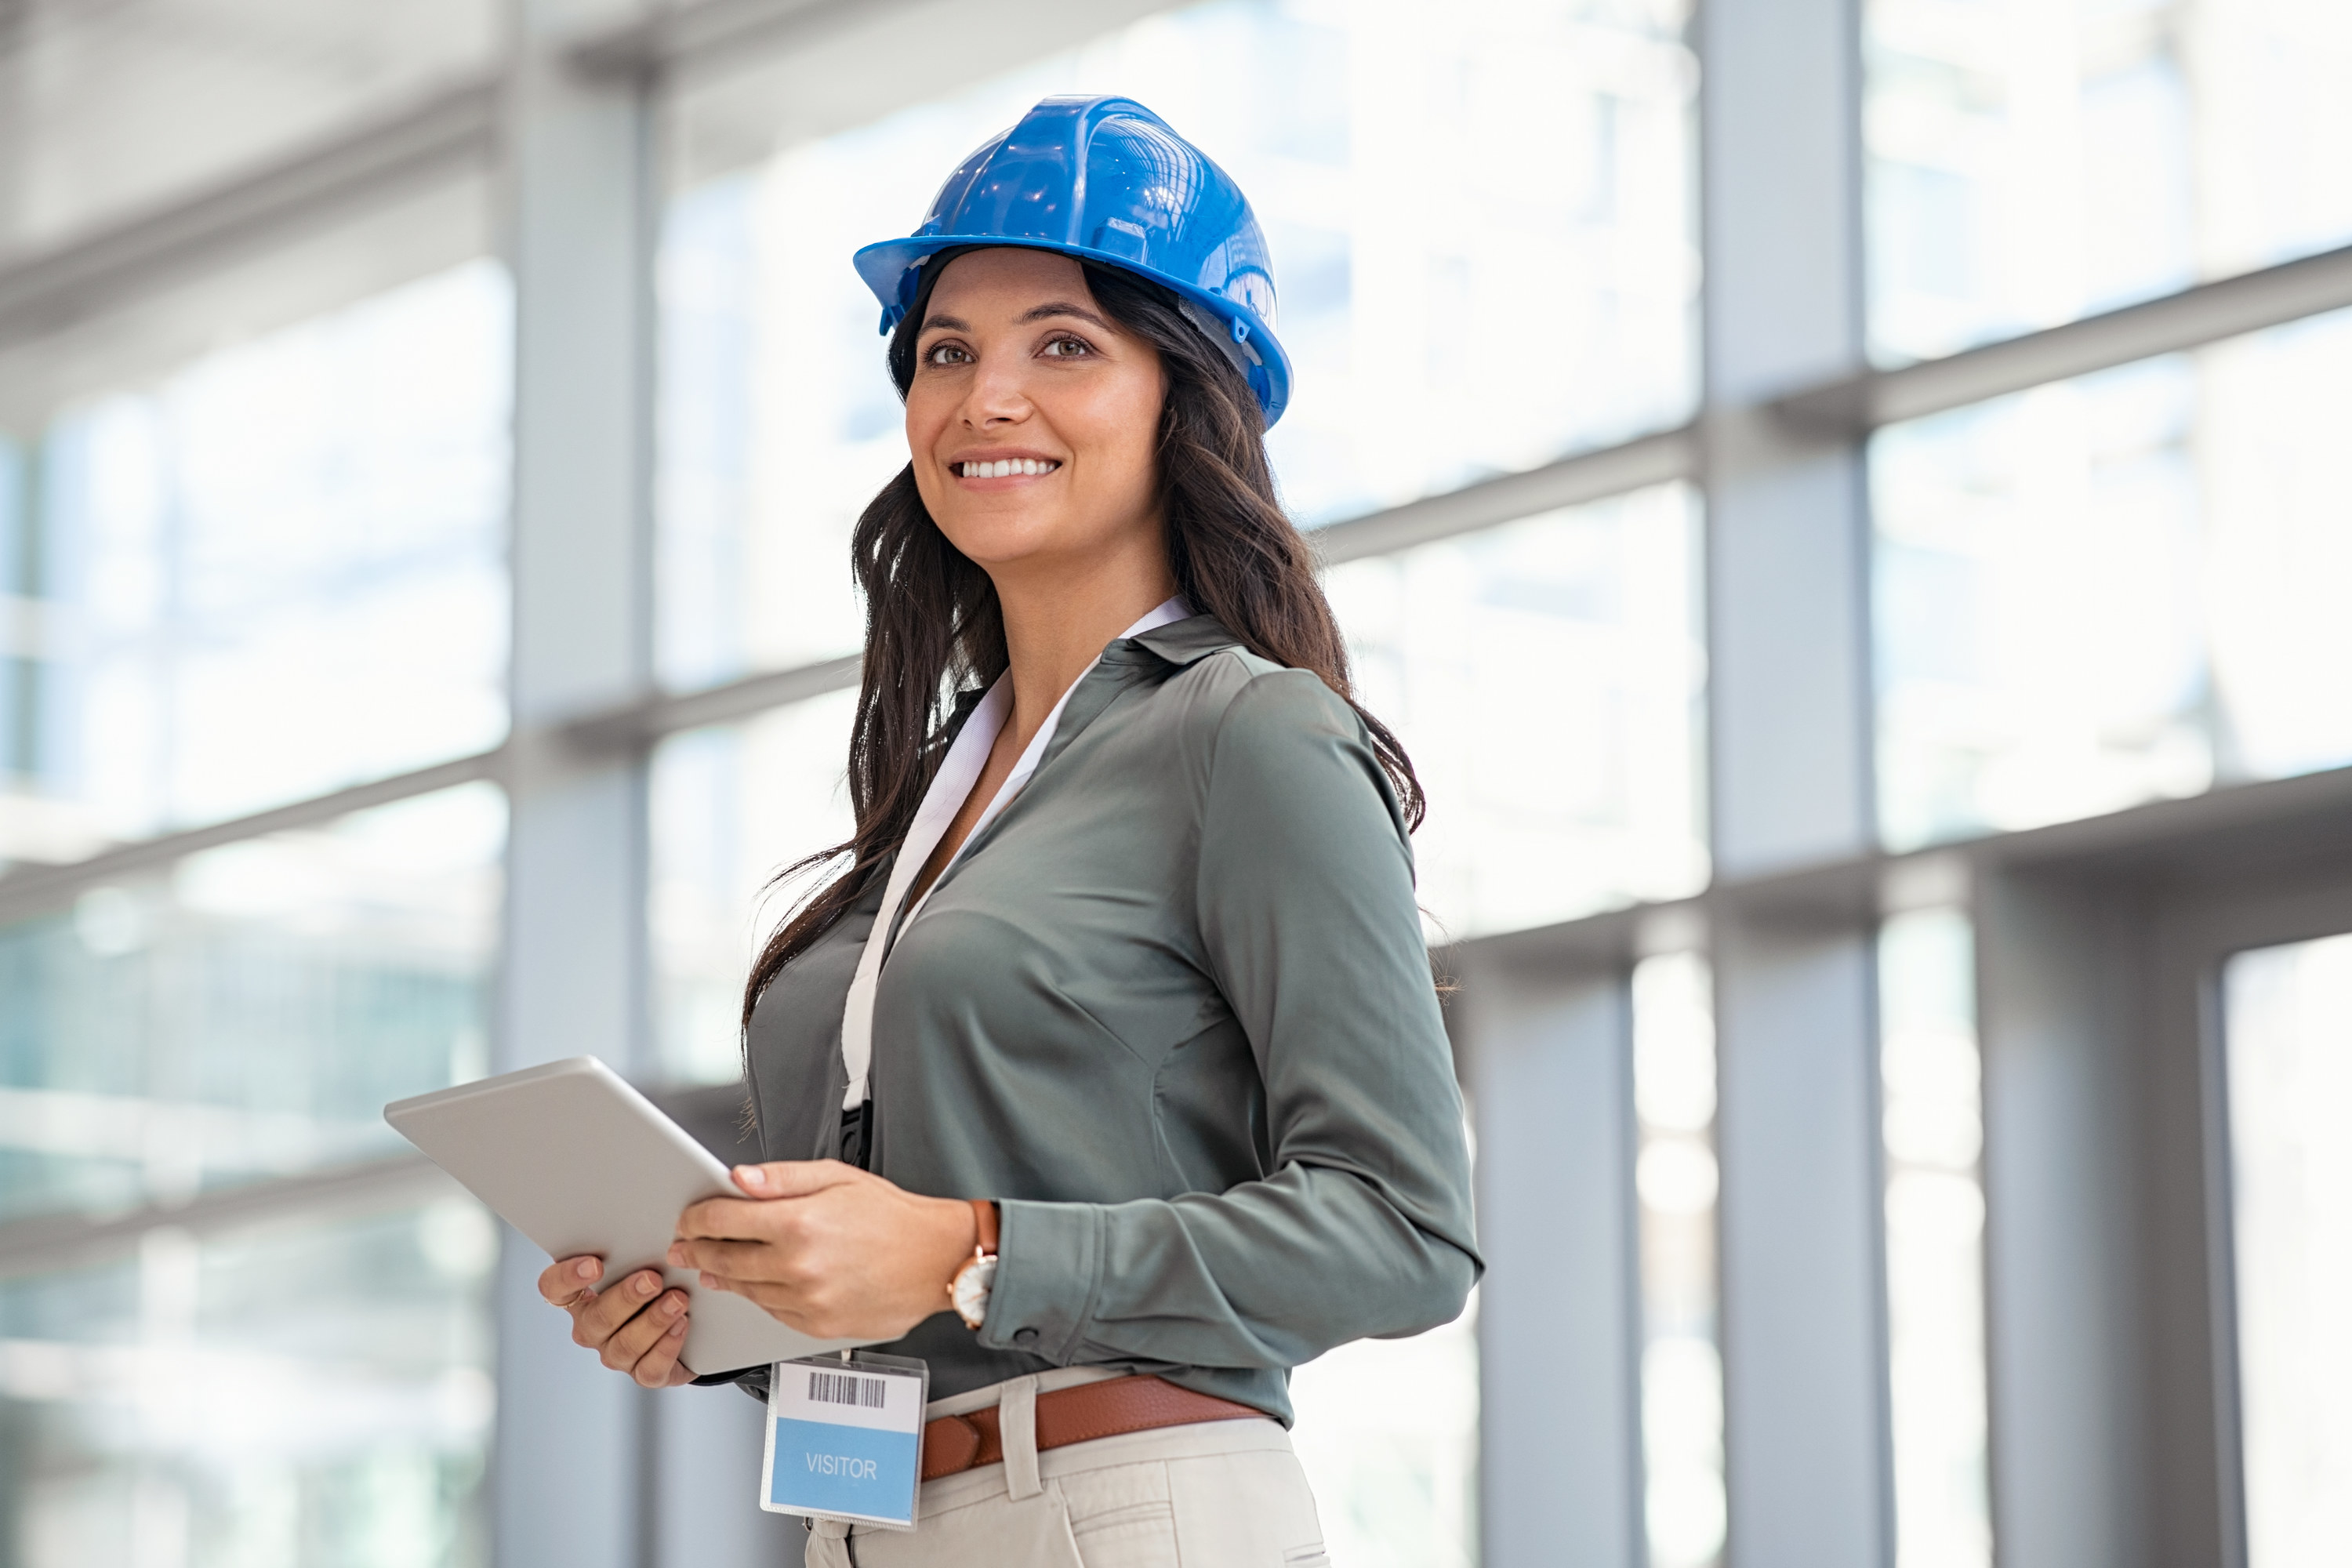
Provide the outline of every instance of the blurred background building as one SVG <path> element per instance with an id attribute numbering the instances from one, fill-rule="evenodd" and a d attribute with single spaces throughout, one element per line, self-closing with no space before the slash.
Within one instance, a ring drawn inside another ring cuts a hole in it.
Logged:
<path id="1" fill-rule="evenodd" d="M 1341 1564 L 1708 1568 L 2315 1568 L 2352 1562 L 2352 9 L 2335 0 L 0 0 L 0 1564 L 144 1568 L 727 1568 L 797 1561 L 798 1528 L 753 1509 L 759 1412 L 731 1391 L 642 1394 L 577 1352 L 530 1288 L 537 1258 L 386 1131 L 382 1102 L 497 1069 L 593 1050 L 723 1143 L 732 1135 L 736 994 L 771 871 L 847 828 L 840 776 L 860 624 L 843 548 L 856 511 L 904 456 L 854 244 L 910 228 L 944 170 L 1045 92 L 1139 96 L 1237 174 L 1269 227 L 1299 392 L 1273 444 L 1287 502 L 1318 539 L 1370 701 L 1409 743 L 1433 801 L 1420 870 L 1474 1121 L 1490 1276 L 1462 1322 L 1302 1368 L 1298 1436 Z"/>

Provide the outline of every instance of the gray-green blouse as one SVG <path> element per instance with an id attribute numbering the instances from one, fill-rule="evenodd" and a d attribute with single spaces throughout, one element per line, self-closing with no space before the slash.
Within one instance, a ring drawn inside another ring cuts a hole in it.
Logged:
<path id="1" fill-rule="evenodd" d="M 976 1333 L 944 1309 L 888 1350 L 928 1360 L 936 1398 L 1060 1364 L 1144 1371 L 1288 1418 L 1287 1369 L 1351 1339 L 1410 1334 L 1455 1316 L 1478 1272 L 1462 1110 L 1418 919 L 1405 826 L 1360 721 L 1315 676 L 1249 656 L 1215 620 L 1200 616 L 1113 643 L 1074 690 L 1034 778 L 940 879 L 920 916 L 897 933 L 876 993 L 868 1166 L 911 1192 L 1000 1201 L 1000 1258 L 985 1323 Z M 835 1157 L 841 1150 L 844 998 L 883 895 L 878 876 L 867 899 L 779 973 L 757 1005 L 750 1028 L 750 1073 L 768 1158 Z"/>

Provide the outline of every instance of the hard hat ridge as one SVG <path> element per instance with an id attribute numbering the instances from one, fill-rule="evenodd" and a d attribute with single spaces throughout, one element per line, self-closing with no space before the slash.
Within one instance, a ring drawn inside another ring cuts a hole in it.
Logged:
<path id="1" fill-rule="evenodd" d="M 1242 191 L 1223 170 L 1142 105 L 1127 98 L 1068 96 L 1044 99 L 1011 129 L 985 142 L 948 175 L 914 235 L 864 247 L 855 256 L 856 268 L 883 306 L 881 331 L 889 332 L 915 302 L 926 262 L 946 249 L 1007 245 L 1052 250 L 1135 273 L 1173 290 L 1184 313 L 1244 373 L 1271 427 L 1289 399 L 1290 365 L 1275 333 L 1276 295 L 1265 239 Z"/>

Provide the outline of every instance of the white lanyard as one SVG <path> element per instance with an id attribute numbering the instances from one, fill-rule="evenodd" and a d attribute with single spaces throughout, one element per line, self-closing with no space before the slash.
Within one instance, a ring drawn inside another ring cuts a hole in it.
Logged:
<path id="1" fill-rule="evenodd" d="M 875 922 L 862 952 L 845 1003 L 841 1052 L 848 1079 L 842 1109 L 852 1110 L 867 1100 L 875 999 L 894 916 L 978 781 L 1013 703 L 1010 671 L 995 683 L 968 718 L 927 792 L 893 866 Z M 901 931 L 919 914 L 935 889 L 990 823 L 1007 807 L 1034 773 L 1079 681 L 1074 681 L 1046 717 L 1006 779 L 947 865 L 900 924 Z M 1192 616 L 1194 613 L 1180 595 L 1168 599 L 1119 635 L 1124 639 Z"/>

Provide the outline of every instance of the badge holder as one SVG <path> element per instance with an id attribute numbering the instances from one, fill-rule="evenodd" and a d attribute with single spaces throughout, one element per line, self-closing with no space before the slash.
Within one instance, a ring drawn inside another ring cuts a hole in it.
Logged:
<path id="1" fill-rule="evenodd" d="M 928 1398 L 928 1364 L 919 1359 L 858 1352 L 774 1363 L 772 1369 L 761 1507 L 771 1511 L 908 1531 L 916 1529 L 922 1438 Z"/>

